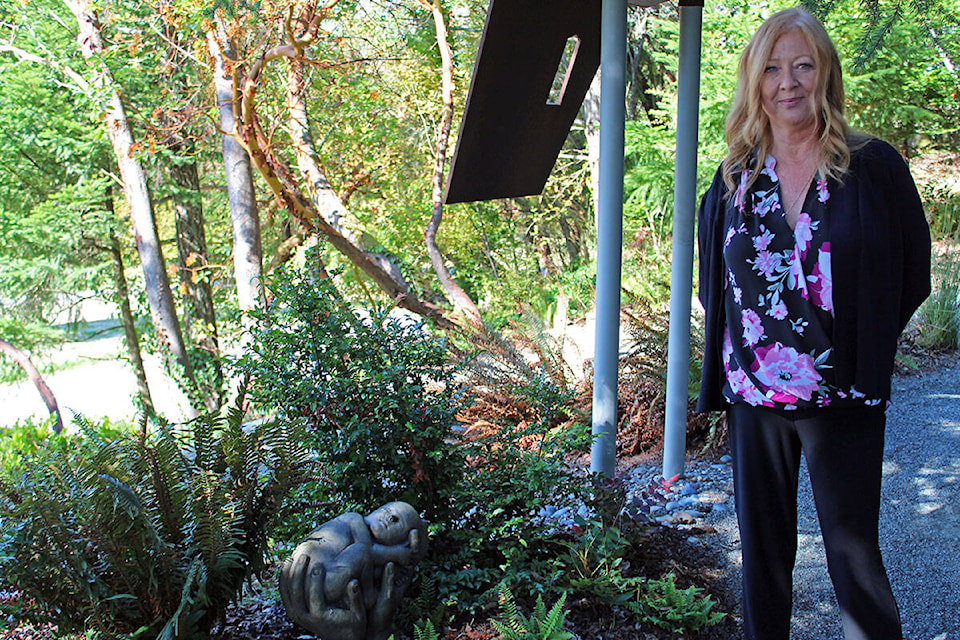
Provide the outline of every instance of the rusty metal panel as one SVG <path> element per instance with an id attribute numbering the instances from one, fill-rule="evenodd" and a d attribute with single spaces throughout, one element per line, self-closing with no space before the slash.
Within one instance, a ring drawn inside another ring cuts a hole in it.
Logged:
<path id="1" fill-rule="evenodd" d="M 539 194 L 543 188 L 599 65 L 602 0 L 491 0 L 455 153 L 452 161 L 445 199 L 447 203 L 494 199 Z M 558 73 L 565 50 L 569 53 L 574 49 L 575 53 L 563 81 Z"/>

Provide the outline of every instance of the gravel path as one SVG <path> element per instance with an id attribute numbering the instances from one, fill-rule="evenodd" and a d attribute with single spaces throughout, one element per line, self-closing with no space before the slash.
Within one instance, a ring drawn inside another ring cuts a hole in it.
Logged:
<path id="1" fill-rule="evenodd" d="M 890 578 L 900 606 L 905 639 L 914 640 L 960 640 L 960 492 L 960 352 L 947 358 L 933 371 L 896 378 L 888 420 L 880 530 L 882 548 Z M 794 577 L 795 591 L 792 640 L 843 640 L 843 636 L 833 589 L 828 576 L 823 545 L 806 469 L 801 472 L 799 503 L 799 549 Z M 697 518 L 716 527 L 717 535 L 698 537 L 699 543 L 725 550 L 732 582 L 739 589 L 740 550 L 732 497 L 719 508 L 715 505 Z M 694 464 L 688 467 L 686 483 L 700 481 L 702 495 L 722 494 L 730 489 L 730 466 Z"/>

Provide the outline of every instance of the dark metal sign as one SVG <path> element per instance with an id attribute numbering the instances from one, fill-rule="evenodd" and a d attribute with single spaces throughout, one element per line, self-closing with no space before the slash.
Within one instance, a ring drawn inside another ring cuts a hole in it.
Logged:
<path id="1" fill-rule="evenodd" d="M 532 195 L 542 191 L 599 65 L 600 58 L 601 0 L 491 0 L 447 187 L 445 202 L 452 203 Z"/>

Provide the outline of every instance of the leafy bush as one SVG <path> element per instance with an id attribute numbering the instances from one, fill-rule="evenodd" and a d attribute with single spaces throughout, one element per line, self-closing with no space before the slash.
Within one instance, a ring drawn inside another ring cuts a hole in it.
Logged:
<path id="1" fill-rule="evenodd" d="M 478 342 L 486 348 L 472 357 L 462 371 L 474 402 L 458 415 L 469 426 L 461 442 L 467 461 L 462 482 L 454 489 L 451 498 L 457 517 L 434 527 L 438 567 L 442 576 L 437 585 L 440 598 L 456 609 L 475 611 L 488 603 L 501 581 L 524 596 L 548 592 L 561 573 L 559 533 L 569 527 L 554 515 L 573 513 L 582 504 L 587 478 L 574 472 L 568 463 L 569 455 L 586 451 L 590 441 L 589 424 L 575 411 L 573 392 L 563 387 L 562 364 L 543 357 L 545 350 L 535 335 L 524 344 L 531 353 L 540 356 L 539 364 L 529 364 L 509 343 L 495 335 L 481 336 Z"/>
<path id="2" fill-rule="evenodd" d="M 352 309 L 328 279 L 311 279 L 290 269 L 281 271 L 271 284 L 272 302 L 266 310 L 256 313 L 249 353 L 238 362 L 239 369 L 252 377 L 251 396 L 257 406 L 285 425 L 306 425 L 307 444 L 317 459 L 324 479 L 305 486 L 295 499 L 296 505 L 318 508 L 301 508 L 299 528 L 288 526 L 287 533 L 301 535 L 320 522 L 345 511 L 369 512 L 394 499 L 409 502 L 432 520 L 447 518 L 450 489 L 461 480 L 465 454 L 449 437 L 463 398 L 444 342 L 429 335 L 422 326 L 377 309 L 365 314 Z"/>
<path id="3" fill-rule="evenodd" d="M 565 461 L 566 454 L 581 447 L 585 438 L 582 430 L 567 428 L 552 432 L 535 425 L 502 425 L 477 434 L 469 434 L 464 446 L 469 455 L 463 479 L 450 495 L 456 517 L 436 524 L 431 531 L 433 550 L 433 568 L 439 571 L 437 590 L 442 601 L 461 611 L 478 609 L 484 606 L 501 580 L 514 589 L 526 590 L 523 595 L 548 591 L 561 574 L 557 525 L 541 514 L 573 510 L 578 503 L 584 480 L 572 474 Z"/>
<path id="4" fill-rule="evenodd" d="M 614 514 L 609 510 L 595 509 L 596 518 L 578 519 L 578 536 L 566 544 L 568 552 L 563 560 L 566 580 L 574 593 L 597 599 L 606 604 L 626 609 L 652 625 L 678 633 L 691 633 L 720 622 L 725 614 L 713 611 L 716 602 L 695 585 L 682 590 L 676 586 L 674 573 L 655 580 L 641 575 L 626 575 L 630 564 L 624 559 L 629 546 L 638 544 L 636 529 L 631 520 L 622 517 L 624 511 Z M 616 493 L 609 485 L 601 487 L 599 498 L 613 507 L 619 502 L 609 498 Z"/>
<path id="5" fill-rule="evenodd" d="M 15 475 L 23 460 L 34 455 L 44 447 L 53 434 L 52 426 L 57 417 L 51 416 L 38 422 L 30 419 L 19 421 L 12 425 L 0 429 L 0 478 L 9 478 Z"/>
<path id="6" fill-rule="evenodd" d="M 283 424 L 306 424 L 309 445 L 323 478 L 301 487 L 289 503 L 295 508 L 280 535 L 296 540 L 322 521 L 348 510 L 367 512 L 391 500 L 404 500 L 423 512 L 429 521 L 430 548 L 423 570 L 434 575 L 435 600 L 455 611 L 476 610 L 487 604 L 500 580 L 545 589 L 559 570 L 548 523 L 538 515 L 543 509 L 572 503 L 582 481 L 570 475 L 565 456 L 574 450 L 584 451 L 589 438 L 585 425 L 570 420 L 571 394 L 550 381 L 541 370 L 486 353 L 468 358 L 468 366 L 458 365 L 449 345 L 418 324 L 395 318 L 380 310 L 359 311 L 342 298 L 329 280 L 312 278 L 288 268 L 271 283 L 272 305 L 258 316 L 251 340 L 251 354 L 237 363 L 254 381 L 251 393 L 258 407 Z M 477 426 L 475 407 L 480 406 L 485 426 L 462 434 L 461 419 Z M 432 615 L 433 611 L 414 611 L 411 617 Z"/>
<path id="7" fill-rule="evenodd" d="M 163 428 L 151 433 L 121 434 L 83 424 L 80 435 L 51 437 L 32 457 L 22 463 L 15 478 L 0 484 L 0 524 L 4 533 L 0 545 L 0 577 L 38 605 L 26 614 L 37 621 L 58 623 L 61 631 L 84 629 L 114 637 L 124 634 L 174 639 L 203 635 L 237 594 L 245 578 L 263 569 L 267 529 L 286 491 L 303 466 L 296 433 L 284 426 L 263 422 L 244 426 L 241 411 L 233 407 L 223 415 L 201 417 L 185 426 Z"/>

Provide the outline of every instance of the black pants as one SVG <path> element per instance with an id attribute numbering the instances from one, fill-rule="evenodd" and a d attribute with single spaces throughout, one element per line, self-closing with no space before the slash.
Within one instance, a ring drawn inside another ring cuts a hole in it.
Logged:
<path id="1" fill-rule="evenodd" d="M 882 408 L 813 409 L 784 412 L 736 403 L 727 412 L 733 460 L 736 508 L 741 536 L 743 563 L 743 609 L 746 640 L 789 640 L 792 602 L 792 576 L 797 548 L 797 493 L 801 450 L 806 458 L 827 556 L 828 568 L 838 600 L 846 640 L 902 640 L 899 613 L 881 557 L 878 531 L 885 419 Z"/>

